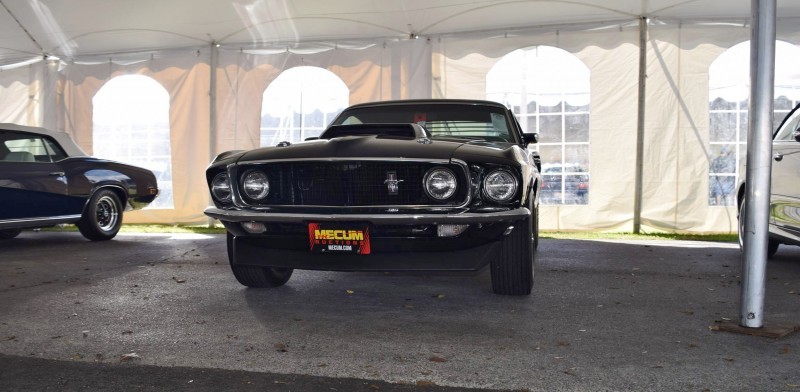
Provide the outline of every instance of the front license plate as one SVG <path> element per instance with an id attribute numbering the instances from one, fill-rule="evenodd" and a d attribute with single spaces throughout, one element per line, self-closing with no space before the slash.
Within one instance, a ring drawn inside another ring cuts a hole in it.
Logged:
<path id="1" fill-rule="evenodd" d="M 308 228 L 310 251 L 317 253 L 336 253 L 359 254 L 365 255 L 370 254 L 370 246 L 369 227 L 365 224 L 350 224 L 334 222 L 335 223 L 309 223 Z"/>

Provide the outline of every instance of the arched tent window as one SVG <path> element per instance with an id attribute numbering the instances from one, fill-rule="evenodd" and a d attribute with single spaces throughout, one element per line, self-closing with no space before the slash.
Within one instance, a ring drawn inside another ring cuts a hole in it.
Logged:
<path id="1" fill-rule="evenodd" d="M 537 46 L 512 52 L 502 58 L 487 74 L 487 99 L 503 103 L 513 109 L 525 133 L 539 132 L 538 149 L 542 159 L 543 182 L 541 200 L 543 204 L 588 204 L 589 194 L 589 174 L 590 156 L 589 152 L 590 74 L 589 68 L 573 55 L 561 49 L 547 46 Z"/>
<path id="2" fill-rule="evenodd" d="M 748 125 L 750 45 L 749 40 L 732 47 L 720 55 L 709 67 L 709 142 L 709 181 L 708 204 L 712 206 L 731 206 L 736 204 L 736 186 L 739 182 L 740 168 L 746 157 L 746 148 Z M 796 71 L 796 66 L 800 61 L 800 48 L 782 41 L 776 41 L 775 89 L 774 102 L 774 129 L 787 114 L 800 100 L 800 77 Z"/>
<path id="3" fill-rule="evenodd" d="M 320 134 L 335 116 L 348 106 L 349 98 L 349 90 L 342 80 L 331 72 L 317 67 L 303 66 L 289 69 L 280 74 L 266 89 L 263 95 L 261 115 L 260 146 L 272 146 L 283 141 L 297 142 Z"/>
<path id="4" fill-rule="evenodd" d="M 150 77 L 138 75 L 126 75 L 113 78 L 104 85 L 93 98 L 93 151 L 95 156 L 114 160 L 150 169 L 156 176 L 159 188 L 159 196 L 146 208 L 157 209 L 173 209 L 172 175 L 169 117 L 170 99 L 166 89 Z"/>

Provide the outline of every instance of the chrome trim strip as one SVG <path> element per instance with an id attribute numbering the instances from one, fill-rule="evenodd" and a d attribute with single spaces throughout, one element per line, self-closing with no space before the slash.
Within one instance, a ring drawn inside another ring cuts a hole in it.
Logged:
<path id="1" fill-rule="evenodd" d="M 493 213 L 428 214 L 318 214 L 286 213 L 267 213 L 236 210 L 224 210 L 213 207 L 207 207 L 204 212 L 207 216 L 226 222 L 246 222 L 303 223 L 310 221 L 317 222 L 358 221 L 364 221 L 376 224 L 460 224 L 506 222 L 515 221 L 529 217 L 531 213 L 529 209 L 523 207 L 511 210 Z"/>
<path id="2" fill-rule="evenodd" d="M 372 161 L 395 162 L 414 162 L 437 163 L 449 163 L 456 160 L 446 159 L 409 158 L 397 157 L 332 157 L 330 158 L 308 158 L 286 159 L 270 159 L 254 161 L 240 162 L 228 166 L 238 165 L 243 166 L 268 163 L 303 162 L 328 162 L 351 161 Z"/>
<path id="3" fill-rule="evenodd" d="M 43 217 L 24 219 L 18 219 L 0 220 L 0 229 L 11 228 L 30 228 L 50 226 L 63 223 L 73 223 L 81 219 L 81 215 L 63 215 L 65 216 Z"/>

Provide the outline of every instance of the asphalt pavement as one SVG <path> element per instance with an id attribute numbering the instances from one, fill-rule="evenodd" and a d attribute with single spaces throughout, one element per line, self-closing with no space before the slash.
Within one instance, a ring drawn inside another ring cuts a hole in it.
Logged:
<path id="1" fill-rule="evenodd" d="M 109 242 L 88 242 L 76 232 L 25 232 L 16 239 L 0 242 L 0 389 L 70 391 L 121 390 L 428 391 L 501 390 L 532 391 L 796 391 L 800 391 L 800 332 L 776 339 L 713 330 L 719 321 L 739 320 L 740 254 L 735 244 L 679 241 L 606 241 L 542 239 L 537 255 L 535 281 L 532 296 L 510 297 L 491 294 L 488 270 L 475 273 L 404 274 L 297 271 L 287 285 L 276 289 L 248 289 L 238 284 L 228 268 L 224 235 L 173 234 L 122 234 Z M 783 247 L 768 265 L 765 310 L 767 325 L 800 325 L 800 247 Z"/>

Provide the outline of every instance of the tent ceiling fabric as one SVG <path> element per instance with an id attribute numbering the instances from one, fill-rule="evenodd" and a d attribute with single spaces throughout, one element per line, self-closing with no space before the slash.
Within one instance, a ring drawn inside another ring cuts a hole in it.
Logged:
<path id="1" fill-rule="evenodd" d="M 68 1 L 46 0 L 0 0 L 0 66 L 49 55 L 65 59 L 74 59 L 85 56 L 201 46 L 217 43 L 223 45 L 252 47 L 320 41 L 383 39 L 403 39 L 413 35 L 432 36 L 491 30 L 515 29 L 557 25 L 593 23 L 622 23 L 632 21 L 642 16 L 667 20 L 717 20 L 746 22 L 750 17 L 750 0 L 513 0 L 509 1 L 431 0 L 382 1 L 376 0 L 345 0 L 322 2 L 314 0 L 275 1 L 271 0 L 198 1 L 194 0 L 78 0 Z M 778 17 L 800 17 L 800 1 L 778 1 Z"/>

